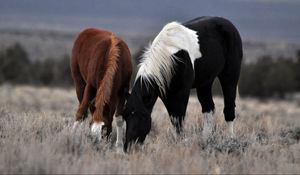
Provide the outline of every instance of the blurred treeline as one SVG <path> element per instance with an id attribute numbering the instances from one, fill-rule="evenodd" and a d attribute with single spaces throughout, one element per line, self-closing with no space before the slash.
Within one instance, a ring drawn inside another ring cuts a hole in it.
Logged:
<path id="1" fill-rule="evenodd" d="M 241 95 L 248 96 L 253 96 L 261 98 L 275 97 L 278 98 L 284 98 L 288 95 L 292 94 L 296 92 L 300 92 L 300 49 L 298 49 L 296 58 L 287 58 L 281 57 L 274 59 L 269 56 L 264 56 L 260 57 L 256 63 L 246 64 L 242 64 L 241 74 L 239 82 L 239 90 Z"/>
<path id="2" fill-rule="evenodd" d="M 284 98 L 288 95 L 296 92 L 300 92 L 300 49 L 298 49 L 296 58 L 273 58 L 270 56 L 263 56 L 259 58 L 257 62 L 242 65 L 241 75 L 239 83 L 239 91 L 241 96 L 248 96 L 262 98 L 276 97 L 277 98 Z M 67 55 L 57 58 L 51 58 L 40 61 L 32 61 L 25 50 L 20 44 L 16 43 L 16 44 L 4 50 L 0 51 L 0 84 L 6 83 L 15 84 L 27 84 L 39 86 L 49 86 L 72 87 L 73 83 L 71 76 L 69 63 L 71 58 Z M 138 63 L 141 51 L 133 55 L 134 63 Z M 221 93 L 219 86 L 215 82 L 214 91 L 218 93 Z M 134 81 L 135 74 L 131 77 Z"/>
<path id="3" fill-rule="evenodd" d="M 68 55 L 62 56 L 62 58 L 49 58 L 42 61 L 33 61 L 29 58 L 28 54 L 23 47 L 18 42 L 16 44 L 7 48 L 6 50 L 0 51 L 0 84 L 4 83 L 19 84 L 27 84 L 40 86 L 44 85 L 49 86 L 71 86 L 73 83 L 70 73 L 70 68 L 69 63 L 70 59 Z"/>

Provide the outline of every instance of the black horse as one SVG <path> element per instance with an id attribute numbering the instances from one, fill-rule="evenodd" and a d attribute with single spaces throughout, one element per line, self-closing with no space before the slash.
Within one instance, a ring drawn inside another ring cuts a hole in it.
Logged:
<path id="1" fill-rule="evenodd" d="M 127 101 L 123 115 L 126 122 L 126 138 L 124 146 L 125 151 L 131 142 L 143 143 L 144 139 L 151 129 L 151 113 L 154 105 L 158 97 L 160 97 L 166 108 L 170 116 L 172 124 L 175 126 L 177 132 L 180 133 L 182 129 L 182 125 L 186 111 L 191 88 L 196 88 L 198 98 L 204 114 L 203 133 L 211 133 L 214 125 L 213 120 L 213 113 L 215 109 L 211 91 L 212 85 L 217 76 L 221 84 L 224 97 L 224 115 L 233 135 L 233 121 L 235 118 L 235 101 L 240 70 L 243 55 L 241 38 L 238 31 L 232 23 L 226 19 L 219 17 L 200 17 L 182 24 L 175 22 L 167 23 L 144 53 L 142 59 L 132 92 Z"/>

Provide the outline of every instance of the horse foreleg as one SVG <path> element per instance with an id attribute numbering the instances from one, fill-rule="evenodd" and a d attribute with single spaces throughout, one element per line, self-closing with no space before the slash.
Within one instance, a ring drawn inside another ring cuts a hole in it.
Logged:
<path id="1" fill-rule="evenodd" d="M 227 123 L 228 133 L 231 138 L 234 138 L 235 137 L 234 128 L 234 122 L 232 121 L 228 122 Z"/>
<path id="2" fill-rule="evenodd" d="M 116 145 L 117 151 L 118 153 L 122 153 L 123 151 L 123 144 L 124 146 L 123 139 L 123 134 L 124 136 L 123 129 L 124 121 L 122 116 L 120 115 L 115 117 L 116 123 L 117 136 Z"/>
<path id="3" fill-rule="evenodd" d="M 188 89 L 182 89 L 182 90 L 177 92 L 173 94 L 168 94 L 168 96 L 164 98 L 162 98 L 162 100 L 166 107 L 170 117 L 172 125 L 175 127 L 177 135 L 178 134 L 180 134 L 182 130 L 184 118 L 185 116 L 188 102 L 190 90 Z"/>
<path id="4" fill-rule="evenodd" d="M 184 118 L 184 113 L 183 115 L 179 115 L 175 116 L 176 115 L 170 115 L 170 119 L 172 124 L 175 128 L 177 134 L 180 134 L 182 131 L 182 127 L 184 126 L 182 126 Z"/>
<path id="5" fill-rule="evenodd" d="M 116 122 L 117 135 L 116 146 L 118 154 L 123 152 L 123 145 L 124 145 L 123 141 L 123 137 L 124 135 L 123 130 L 124 120 L 122 115 L 125 102 L 125 96 L 124 96 L 120 98 L 117 105 L 117 109 L 115 118 Z"/>
<path id="6" fill-rule="evenodd" d="M 211 136 L 215 129 L 215 122 L 213 117 L 214 111 L 215 110 L 214 103 L 212 97 L 211 86 L 212 88 L 212 82 L 204 86 L 201 86 L 197 87 L 197 96 L 200 103 L 202 107 L 203 118 L 202 122 L 203 130 L 202 134 L 204 139 L 206 139 Z"/>
<path id="7" fill-rule="evenodd" d="M 202 134 L 204 139 L 206 139 L 212 135 L 215 130 L 215 123 L 213 115 L 215 113 L 212 111 L 208 112 L 204 112 L 203 115 L 203 120 L 202 124 L 203 128 Z"/>

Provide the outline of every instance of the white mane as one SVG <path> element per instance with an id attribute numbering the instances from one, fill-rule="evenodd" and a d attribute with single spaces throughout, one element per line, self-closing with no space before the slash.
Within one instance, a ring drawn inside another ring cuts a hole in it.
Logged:
<path id="1" fill-rule="evenodd" d="M 169 85 L 172 77 L 174 73 L 175 64 L 175 60 L 178 59 L 173 55 L 180 50 L 184 50 L 188 52 L 192 63 L 194 68 L 194 60 L 202 56 L 200 52 L 196 31 L 194 31 L 184 26 L 177 22 L 172 22 L 165 25 L 161 31 L 156 37 L 146 50 L 142 56 L 142 60 L 139 66 L 140 67 L 136 77 L 141 77 L 141 80 L 145 80 L 149 83 L 151 82 L 150 79 L 155 82 L 158 86 L 162 94 L 165 94 L 166 89 Z"/>

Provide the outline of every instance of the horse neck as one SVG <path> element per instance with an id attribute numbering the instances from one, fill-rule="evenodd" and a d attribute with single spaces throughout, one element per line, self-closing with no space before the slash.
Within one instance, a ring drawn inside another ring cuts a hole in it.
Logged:
<path id="1" fill-rule="evenodd" d="M 148 82 L 141 81 L 140 78 L 138 78 L 135 83 L 131 94 L 134 99 L 135 99 L 137 104 L 135 105 L 139 105 L 143 104 L 143 105 L 149 113 L 151 113 L 154 105 L 158 97 L 158 90 L 157 86 L 148 84 L 150 85 L 145 84 Z"/>

